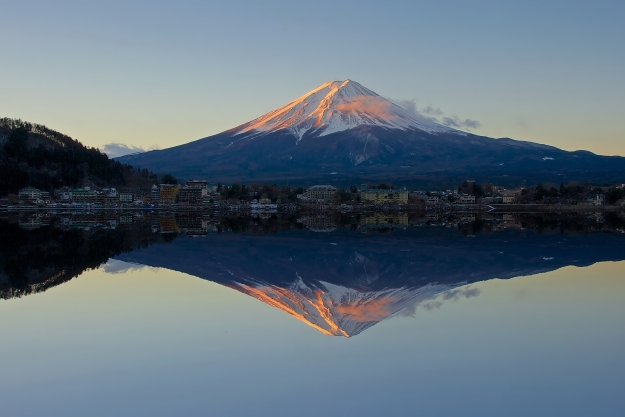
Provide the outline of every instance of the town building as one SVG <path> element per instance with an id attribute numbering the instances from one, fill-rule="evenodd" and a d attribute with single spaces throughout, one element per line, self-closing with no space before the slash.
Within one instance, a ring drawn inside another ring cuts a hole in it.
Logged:
<path id="1" fill-rule="evenodd" d="M 328 185 L 316 185 L 309 188 L 302 194 L 297 196 L 302 202 L 319 203 L 333 203 L 337 195 L 337 190 L 335 187 Z"/>
<path id="2" fill-rule="evenodd" d="M 19 199 L 22 200 L 26 200 L 32 202 L 36 202 L 40 200 L 41 200 L 41 190 L 31 187 L 27 187 L 19 190 L 18 195 Z"/>
<path id="3" fill-rule="evenodd" d="M 207 181 L 195 180 L 188 180 L 183 188 L 184 189 L 197 189 L 201 190 L 201 196 L 199 197 L 205 197 L 208 193 L 208 186 Z"/>
<path id="4" fill-rule="evenodd" d="M 517 203 L 518 199 L 518 193 L 514 192 L 503 192 L 502 195 L 502 202 L 505 204 L 513 204 Z"/>
<path id="5" fill-rule="evenodd" d="M 160 190 L 159 186 L 155 185 L 153 185 L 151 189 L 151 193 L 150 195 L 152 204 L 158 204 L 160 199 Z"/>
<path id="6" fill-rule="evenodd" d="M 588 199 L 587 202 L 588 205 L 592 205 L 601 206 L 604 204 L 604 196 L 600 194 L 598 194 L 593 197 Z"/>
<path id="7" fill-rule="evenodd" d="M 72 196 L 71 189 L 68 187 L 62 187 L 61 189 L 56 192 L 57 199 L 64 202 L 68 202 L 72 200 Z"/>
<path id="8" fill-rule="evenodd" d="M 476 202 L 476 197 L 473 195 L 462 195 L 461 197 L 460 195 L 459 202 L 462 204 L 475 204 Z"/>
<path id="9" fill-rule="evenodd" d="M 91 204 L 96 203 L 98 199 L 98 195 L 95 191 L 90 189 L 89 186 L 81 189 L 72 189 L 71 194 L 72 202 L 78 204 Z"/>
<path id="10" fill-rule="evenodd" d="M 134 197 L 132 193 L 119 193 L 119 202 L 122 203 L 127 203 L 129 204 L 133 202 L 133 197 Z"/>
<path id="11" fill-rule="evenodd" d="M 180 184 L 171 185 L 173 184 L 160 184 L 159 187 L 159 201 L 158 199 L 159 204 L 175 204 L 177 195 L 180 189 Z"/>
<path id="12" fill-rule="evenodd" d="M 366 185 L 362 183 L 361 188 L 361 202 L 371 202 L 376 204 L 393 203 L 408 203 L 408 192 L 405 188 L 401 189 L 368 189 Z"/>
<path id="13" fill-rule="evenodd" d="M 177 200 L 179 204 L 193 205 L 202 203 L 203 198 L 206 194 L 206 188 L 189 188 L 185 187 L 181 188 L 178 192 Z"/>

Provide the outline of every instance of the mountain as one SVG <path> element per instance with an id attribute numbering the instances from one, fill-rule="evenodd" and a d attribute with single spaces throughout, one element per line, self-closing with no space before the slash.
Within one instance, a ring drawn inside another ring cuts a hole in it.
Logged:
<path id="1" fill-rule="evenodd" d="M 357 184 L 364 181 L 391 181 L 398 185 L 420 183 L 455 185 L 466 178 L 506 185 L 517 185 L 521 183 L 587 181 L 613 184 L 625 179 L 625 158 L 601 156 L 585 151 L 566 152 L 555 147 L 503 138 L 495 139 L 451 129 L 404 109 L 354 81 L 346 80 L 325 83 L 286 105 L 233 129 L 179 146 L 118 158 L 122 162 L 162 172 L 171 172 L 182 179 L 203 178 L 211 181 L 234 182 L 267 181 L 297 183 L 303 185 L 328 182 L 340 185 Z"/>

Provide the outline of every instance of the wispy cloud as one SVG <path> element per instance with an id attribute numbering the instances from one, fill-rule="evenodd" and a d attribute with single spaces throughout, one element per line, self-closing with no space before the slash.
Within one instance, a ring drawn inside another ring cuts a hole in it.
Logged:
<path id="1" fill-rule="evenodd" d="M 450 301 L 455 302 L 463 298 L 471 298 L 480 295 L 480 290 L 469 286 L 470 287 L 464 287 L 452 289 L 439 294 L 436 294 L 432 296 L 427 296 L 424 298 L 417 298 L 413 304 L 407 307 L 398 314 L 402 316 L 416 317 L 416 312 L 418 306 L 428 311 L 430 311 L 441 308 L 445 302 Z"/>
<path id="2" fill-rule="evenodd" d="M 102 151 L 106 154 L 111 158 L 114 158 L 130 154 L 146 152 L 151 150 L 160 149 L 158 145 L 154 145 L 148 148 L 144 148 L 139 146 L 128 145 L 121 143 L 110 143 L 106 144 L 102 147 Z"/>
<path id="3" fill-rule="evenodd" d="M 380 97 L 362 96 L 353 97 L 353 101 L 340 104 L 335 107 L 338 111 L 347 113 L 354 112 L 360 112 L 377 117 L 386 118 L 394 117 L 388 112 L 392 104 L 386 100 Z"/>
<path id="4" fill-rule="evenodd" d="M 420 108 L 416 105 L 416 100 L 394 100 L 395 103 L 414 114 L 418 116 L 445 126 L 451 127 L 457 129 L 470 130 L 479 128 L 481 124 L 479 121 L 467 118 L 463 119 L 456 115 L 446 115 L 439 107 L 427 106 Z"/>

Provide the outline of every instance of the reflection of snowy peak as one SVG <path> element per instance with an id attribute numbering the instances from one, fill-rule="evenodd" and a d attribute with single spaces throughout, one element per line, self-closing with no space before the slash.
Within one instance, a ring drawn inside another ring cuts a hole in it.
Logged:
<path id="1" fill-rule="evenodd" d="M 430 133 L 445 132 L 459 132 L 418 116 L 387 100 L 356 82 L 350 80 L 327 82 L 288 104 L 234 129 L 230 132 L 237 134 L 252 132 L 264 133 L 287 129 L 300 139 L 305 133 L 314 132 L 321 136 L 346 130 L 363 125 L 405 130 L 416 129 Z"/>
<path id="2" fill-rule="evenodd" d="M 356 290 L 320 281 L 315 285 L 308 285 L 299 277 L 292 285 L 286 288 L 264 283 L 256 285 L 236 282 L 234 288 L 263 302 L 273 307 L 278 308 L 326 335 L 351 337 L 398 312 L 415 305 L 453 287 L 449 285 L 430 284 L 420 288 L 395 288 L 372 292 L 360 292 Z"/>

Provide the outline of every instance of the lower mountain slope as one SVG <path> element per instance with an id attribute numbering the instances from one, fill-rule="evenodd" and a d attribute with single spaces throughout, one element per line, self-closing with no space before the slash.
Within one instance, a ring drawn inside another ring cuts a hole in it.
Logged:
<path id="1" fill-rule="evenodd" d="M 625 180 L 625 158 L 596 155 L 586 151 L 569 152 L 554 147 L 504 138 L 496 139 L 476 135 L 440 132 L 431 133 L 414 129 L 388 129 L 377 126 L 361 126 L 325 135 L 305 134 L 300 138 L 287 129 L 267 133 L 247 132 L 240 134 L 226 132 L 175 147 L 122 157 L 119 161 L 162 172 L 172 172 L 175 176 L 187 179 L 202 178 L 213 181 L 232 182 L 267 181 L 299 183 L 303 185 L 324 182 L 345 185 L 368 181 L 391 181 L 398 185 L 414 182 L 437 184 L 454 184 L 467 178 L 505 185 L 517 185 L 524 181 L 530 184 L 541 182 L 581 182 L 614 183 Z"/>

